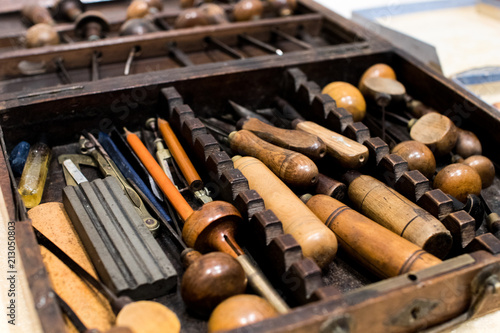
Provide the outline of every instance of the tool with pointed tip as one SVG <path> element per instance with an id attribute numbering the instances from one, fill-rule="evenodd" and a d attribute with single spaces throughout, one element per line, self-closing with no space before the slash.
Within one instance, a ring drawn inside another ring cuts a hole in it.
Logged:
<path id="1" fill-rule="evenodd" d="M 307 50 L 312 48 L 314 47 L 310 44 L 298 39 L 295 37 L 284 32 L 283 31 L 276 28 L 271 28 L 271 32 L 274 36 L 282 38 L 292 43 L 297 45 L 302 48 Z"/>
<path id="2" fill-rule="evenodd" d="M 246 272 L 250 285 L 273 305 L 279 313 L 287 313 L 290 309 L 265 278 L 261 272 L 257 270 L 236 242 L 234 236 L 236 225 L 241 222 L 241 215 L 236 208 L 227 202 L 213 201 L 204 205 L 199 210 L 194 211 L 165 174 L 157 162 L 137 136 L 125 129 L 126 138 L 133 150 L 141 160 L 180 216 L 185 223 L 183 229 L 183 238 L 187 245 L 202 252 L 213 250 L 218 250 L 229 254 L 238 260 Z"/>
<path id="3" fill-rule="evenodd" d="M 276 97 L 275 102 L 279 108 L 281 117 L 282 117 L 288 120 L 292 120 L 291 127 L 309 133 L 318 137 L 326 144 L 327 150 L 327 154 L 336 159 L 341 166 L 347 168 L 352 168 L 356 169 L 362 167 L 368 160 L 369 153 L 367 147 L 357 142 L 313 122 L 304 120 L 296 110 L 284 99 Z"/>
<path id="4" fill-rule="evenodd" d="M 223 52 L 236 59 L 245 59 L 246 57 L 240 52 L 231 47 L 223 42 L 217 38 L 209 36 L 206 36 L 204 40 L 207 45 L 207 46 L 211 46 Z"/>
<path id="5" fill-rule="evenodd" d="M 132 188 L 113 161 L 95 137 L 91 133 L 86 133 L 86 138 L 80 138 L 81 151 L 82 153 L 91 155 L 95 160 L 100 170 L 104 176 L 113 176 L 118 180 L 124 192 L 131 201 L 139 214 L 150 231 L 155 235 L 159 227 L 158 221 L 151 216 L 145 207 L 142 201 L 136 192 Z"/>
<path id="6" fill-rule="evenodd" d="M 419 247 L 378 224 L 335 199 L 325 195 L 318 195 L 312 196 L 308 195 L 303 197 L 307 207 L 313 211 L 338 237 L 340 247 L 365 266 L 381 277 L 385 278 L 423 269 L 439 264 L 441 260 L 423 250 Z"/>
<path id="7" fill-rule="evenodd" d="M 267 120 L 264 122 L 259 114 L 246 109 L 239 105 L 231 101 L 229 101 L 231 105 L 238 115 L 242 116 L 245 115 L 237 124 L 238 128 L 250 131 L 262 139 L 268 142 L 283 148 L 299 152 L 314 160 L 322 158 L 326 153 L 326 145 L 321 139 L 314 135 L 303 131 L 282 129 L 271 125 Z"/>

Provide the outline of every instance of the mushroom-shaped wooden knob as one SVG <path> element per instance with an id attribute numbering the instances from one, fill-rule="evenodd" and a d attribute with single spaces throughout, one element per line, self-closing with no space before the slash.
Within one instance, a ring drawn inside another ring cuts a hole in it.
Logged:
<path id="1" fill-rule="evenodd" d="M 381 77 L 372 77 L 365 79 L 362 87 L 360 91 L 366 97 L 372 99 L 380 105 L 381 99 L 388 100 L 383 104 L 387 104 L 392 101 L 398 101 L 403 100 L 406 94 L 406 90 L 404 86 L 398 81 L 394 79 Z"/>
<path id="2" fill-rule="evenodd" d="M 442 156 L 448 154 L 454 147 L 458 137 L 457 128 L 449 118 L 436 112 L 430 112 L 417 120 L 411 128 L 410 133 L 411 138 L 428 146 L 436 156 Z"/>
<path id="3" fill-rule="evenodd" d="M 26 38 L 26 47 L 29 48 L 41 47 L 49 45 L 56 45 L 60 43 L 60 39 L 58 34 L 56 30 L 50 25 L 43 23 L 39 23 L 31 27 L 27 30 L 25 38 Z"/>
<path id="4" fill-rule="evenodd" d="M 476 155 L 482 155 L 482 147 L 481 143 L 477 137 L 473 132 L 468 131 L 457 128 L 458 133 L 457 142 L 456 140 L 455 150 L 457 154 L 464 158 L 468 158 L 469 156 Z"/>
<path id="5" fill-rule="evenodd" d="M 269 318 L 276 317 L 278 314 L 274 308 L 264 299 L 254 295 L 239 295 L 229 298 L 217 306 L 210 317 L 208 324 L 208 332 L 224 331 L 234 329 L 255 323 Z"/>
<path id="6" fill-rule="evenodd" d="M 63 18 L 70 21 L 75 21 L 80 14 L 85 10 L 83 3 L 79 0 L 60 0 L 53 8 L 54 16 L 57 18 Z"/>
<path id="7" fill-rule="evenodd" d="M 87 40 L 98 40 L 104 37 L 106 32 L 110 31 L 110 26 L 108 22 L 104 16 L 100 12 L 96 11 L 87 11 L 80 15 L 77 19 L 75 23 L 75 35 L 82 39 Z"/>
<path id="8" fill-rule="evenodd" d="M 142 18 L 150 14 L 149 6 L 146 1 L 140 0 L 135 0 L 128 6 L 126 16 L 127 14 L 127 20 L 139 18 Z"/>
<path id="9" fill-rule="evenodd" d="M 366 79 L 373 77 L 378 77 L 387 78 L 391 79 L 396 80 L 396 75 L 393 69 L 389 66 L 385 64 L 381 63 L 372 66 L 367 69 L 363 74 L 359 82 L 358 87 L 362 92 L 364 89 L 364 84 Z"/>
<path id="10" fill-rule="evenodd" d="M 47 8 L 36 4 L 28 4 L 30 5 L 25 5 L 22 9 L 21 13 L 25 19 L 29 20 L 31 23 L 36 24 L 42 23 L 50 25 L 56 25 L 50 13 Z"/>
<path id="11" fill-rule="evenodd" d="M 354 86 L 346 82 L 337 81 L 331 83 L 324 87 L 322 91 L 323 94 L 327 94 L 335 100 L 338 107 L 344 108 L 353 115 L 353 119 L 355 122 L 362 121 L 365 116 L 366 112 L 366 103 L 364 98 L 360 91 Z"/>
<path id="12" fill-rule="evenodd" d="M 116 318 L 116 326 L 121 326 L 130 328 L 134 332 L 148 333 L 167 332 L 175 333 L 180 332 L 181 325 L 179 320 L 175 313 L 165 306 L 159 303 L 151 301 L 137 301 L 126 305 L 118 314 Z"/>
<path id="13" fill-rule="evenodd" d="M 213 201 L 203 205 L 199 210 L 193 212 L 186 220 L 182 231 L 183 239 L 188 246 L 197 250 L 203 253 L 216 250 L 230 254 L 234 257 L 238 256 L 233 246 L 235 246 L 241 251 L 234 240 L 236 225 L 242 221 L 241 213 L 232 205 L 226 202 L 220 201 Z M 228 244 L 229 239 L 232 244 Z"/>
<path id="14" fill-rule="evenodd" d="M 465 203 L 467 199 L 467 195 L 472 194 L 479 195 L 482 187 L 481 178 L 474 168 L 461 163 L 455 163 L 447 166 L 438 172 L 433 183 L 434 187 L 440 189 L 444 192 L 453 196 L 458 200 Z"/>
<path id="15" fill-rule="evenodd" d="M 199 9 L 201 12 L 205 17 L 209 24 L 214 24 L 212 25 L 219 24 L 228 23 L 228 18 L 224 9 L 220 6 L 216 4 L 210 3 L 205 3 L 200 6 Z"/>
<path id="16" fill-rule="evenodd" d="M 275 12 L 280 16 L 288 16 L 292 15 L 297 6 L 296 0 L 268 0 L 268 2 L 273 10 Z"/>
<path id="17" fill-rule="evenodd" d="M 120 36 L 137 35 L 141 35 L 149 33 L 159 31 L 156 27 L 150 20 L 143 18 L 132 19 L 128 20 L 121 26 L 120 31 Z"/>
<path id="18" fill-rule="evenodd" d="M 212 252 L 198 257 L 186 269 L 181 282 L 181 295 L 187 307 L 196 313 L 203 316 L 207 315 L 219 304 L 224 300 L 232 296 L 243 293 L 246 289 L 247 281 L 246 274 L 239 262 L 228 254 L 220 252 Z M 191 252 L 198 252 L 191 249 L 183 251 L 182 257 L 186 257 Z"/>
<path id="19" fill-rule="evenodd" d="M 411 170 L 416 170 L 420 171 L 423 175 L 430 179 L 434 175 L 436 168 L 436 161 L 434 156 L 431 150 L 424 144 L 420 142 L 412 140 L 408 140 L 410 141 L 405 141 L 398 144 L 392 149 L 392 153 L 400 156 L 404 158 L 408 163 L 408 168 Z"/>
<path id="20" fill-rule="evenodd" d="M 480 155 L 474 155 L 465 159 L 462 163 L 463 163 L 473 168 L 479 175 L 481 179 L 482 183 L 482 188 L 487 188 L 493 183 L 495 175 L 495 168 L 491 160 L 484 156 Z"/>
<path id="21" fill-rule="evenodd" d="M 243 21 L 256 20 L 261 18 L 264 8 L 262 2 L 259 0 L 242 0 L 235 5 L 233 11 L 233 16 L 236 21 Z"/>
<path id="22" fill-rule="evenodd" d="M 208 20 L 202 12 L 197 8 L 188 8 L 180 13 L 176 20 L 174 24 L 175 28 L 179 29 L 182 28 L 188 28 L 198 26 L 205 26 L 209 24 Z"/>

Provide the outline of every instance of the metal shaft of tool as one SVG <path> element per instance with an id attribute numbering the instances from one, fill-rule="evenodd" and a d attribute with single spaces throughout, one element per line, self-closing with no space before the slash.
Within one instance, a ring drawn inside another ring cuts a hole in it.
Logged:
<path id="1" fill-rule="evenodd" d="M 216 38 L 212 37 L 205 37 L 205 42 L 210 45 L 215 47 L 223 52 L 236 59 L 244 59 L 246 58 L 243 54 Z"/>
<path id="2" fill-rule="evenodd" d="M 84 323 L 82 322 L 78 316 L 68 304 L 62 299 L 58 293 L 53 290 L 53 292 L 60 307 L 63 312 L 68 318 L 77 330 L 77 331 L 81 333 L 88 332 L 93 332 L 88 330 Z"/>
<path id="3" fill-rule="evenodd" d="M 251 36 L 244 34 L 239 34 L 238 37 L 240 41 L 243 41 L 253 45 L 267 52 L 277 54 L 275 55 L 281 56 L 285 53 L 282 50 L 275 47 L 267 43 L 261 41 Z"/>
<path id="4" fill-rule="evenodd" d="M 115 313 L 117 313 L 126 305 L 132 302 L 130 298 L 126 296 L 117 297 L 111 290 L 102 283 L 96 279 L 77 263 L 63 251 L 54 243 L 38 230 L 34 227 L 33 227 L 38 243 L 46 248 L 76 274 L 86 282 L 88 283 L 103 295 L 110 303 Z"/>
<path id="5" fill-rule="evenodd" d="M 175 43 L 170 43 L 168 46 L 168 51 L 169 55 L 176 59 L 182 66 L 187 67 L 192 66 L 194 65 L 187 55 L 176 46 Z"/>
<path id="6" fill-rule="evenodd" d="M 286 303 L 272 286 L 261 271 L 255 266 L 247 255 L 238 250 L 238 249 L 227 236 L 224 236 L 225 240 L 233 250 L 238 255 L 237 260 L 241 265 L 245 272 L 249 283 L 256 292 L 263 297 L 281 314 L 289 313 L 290 309 Z"/>
<path id="7" fill-rule="evenodd" d="M 91 79 L 92 81 L 96 81 L 100 79 L 99 71 L 98 58 L 98 54 L 97 52 L 93 52 L 91 62 Z"/>
<path id="8" fill-rule="evenodd" d="M 135 56 L 136 56 L 137 50 L 137 48 L 136 47 L 132 47 L 130 51 L 125 65 L 124 74 L 125 76 L 129 75 L 131 66 Z"/>
<path id="9" fill-rule="evenodd" d="M 312 45 L 303 41 L 299 40 L 299 39 L 280 30 L 275 28 L 271 29 L 271 33 L 288 41 L 301 47 L 305 49 L 312 49 L 313 47 Z"/>
<path id="10" fill-rule="evenodd" d="M 65 84 L 69 84 L 73 82 L 65 66 L 62 58 L 60 57 L 59 57 L 55 59 L 55 63 L 57 68 L 60 73 Z"/>

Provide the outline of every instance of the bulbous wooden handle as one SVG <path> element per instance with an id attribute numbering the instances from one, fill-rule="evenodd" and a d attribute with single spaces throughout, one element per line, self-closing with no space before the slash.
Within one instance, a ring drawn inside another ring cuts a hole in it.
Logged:
<path id="1" fill-rule="evenodd" d="M 55 23 L 50 13 L 47 8 L 39 5 L 33 4 L 35 5 L 27 5 L 22 8 L 22 15 L 27 19 L 34 24 L 44 23 L 52 26 L 56 24 Z"/>
<path id="2" fill-rule="evenodd" d="M 251 132 L 246 130 L 241 130 L 237 132 L 232 132 L 229 136 L 230 145 L 232 150 L 242 155 L 249 155 L 257 158 L 270 168 L 278 177 L 286 183 L 293 186 L 305 187 L 315 184 L 318 179 L 318 171 L 317 167 L 313 161 L 307 157 L 299 153 L 273 145 L 261 139 Z"/>
<path id="3" fill-rule="evenodd" d="M 310 121 L 304 121 L 296 123 L 295 128 L 315 135 L 324 141 L 327 147 L 327 153 L 336 159 L 342 167 L 357 169 L 364 165 L 368 160 L 369 153 L 367 147 L 355 141 Z"/>
<path id="4" fill-rule="evenodd" d="M 316 136 L 306 132 L 295 130 L 288 130 L 275 127 L 267 124 L 255 118 L 248 118 L 243 124 L 242 129 L 250 131 L 262 139 L 275 145 L 301 153 L 312 159 L 321 159 L 326 153 L 326 146 L 324 142 Z"/>
<path id="5" fill-rule="evenodd" d="M 368 217 L 383 226 L 438 257 L 443 258 L 451 248 L 452 242 L 451 234 L 438 219 L 397 192 L 371 176 L 361 175 L 353 180 L 348 187 L 348 196 L 355 208 Z"/>
<path id="6" fill-rule="evenodd" d="M 263 199 L 267 209 L 271 209 L 282 222 L 285 233 L 291 234 L 301 246 L 304 256 L 312 258 L 320 267 L 324 267 L 333 260 L 337 250 L 337 241 L 335 236 L 305 205 L 299 198 L 260 161 L 252 157 L 243 157 L 234 161 L 235 168 L 239 169 L 248 180 L 250 188 L 255 190 L 260 194 Z"/>
<path id="7" fill-rule="evenodd" d="M 449 118 L 436 112 L 430 112 L 417 120 L 411 128 L 410 133 L 411 138 L 427 145 L 433 152 L 437 156 L 442 156 L 447 154 L 452 150 L 456 143 L 458 136 L 458 132 L 457 128 Z"/>
<path id="8" fill-rule="evenodd" d="M 313 211 L 338 237 L 339 243 L 344 250 L 378 275 L 385 278 L 395 276 L 409 272 L 424 269 L 440 263 L 442 261 L 416 245 L 399 236 L 333 198 L 325 195 L 316 195 L 307 201 L 307 207 Z"/>

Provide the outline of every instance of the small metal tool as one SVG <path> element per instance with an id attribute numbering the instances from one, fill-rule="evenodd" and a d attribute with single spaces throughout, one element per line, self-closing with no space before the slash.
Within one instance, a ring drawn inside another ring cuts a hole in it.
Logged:
<path id="1" fill-rule="evenodd" d="M 239 34 L 238 37 L 239 41 L 242 41 L 253 45 L 267 52 L 272 53 L 273 53 L 279 56 L 283 56 L 284 52 L 280 49 L 276 48 L 273 46 L 267 43 L 261 41 L 251 36 L 244 34 Z"/>

